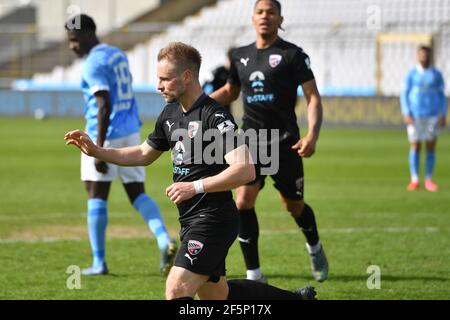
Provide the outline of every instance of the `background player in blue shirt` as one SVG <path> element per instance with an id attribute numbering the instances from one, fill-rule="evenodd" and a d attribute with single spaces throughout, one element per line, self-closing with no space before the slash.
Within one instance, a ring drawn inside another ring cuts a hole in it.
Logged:
<path id="1" fill-rule="evenodd" d="M 83 14 L 70 18 L 65 25 L 70 48 L 81 58 L 86 57 L 82 72 L 82 88 L 86 104 L 85 112 L 86 126 L 86 131 L 97 145 L 103 147 L 128 147 L 140 144 L 140 134 L 141 122 L 139 118 L 137 106 L 132 87 L 132 77 L 129 70 L 127 57 L 120 49 L 100 43 L 96 35 L 96 25 L 92 18 Z M 82 154 L 81 169 L 81 178 L 84 183 L 89 196 L 88 205 L 88 223 L 89 235 L 93 256 L 93 265 L 89 268 L 82 271 L 83 275 L 92 275 L 107 274 L 108 270 L 105 258 L 105 234 L 108 220 L 107 213 L 107 201 L 111 183 L 116 177 L 120 177 L 130 201 L 139 212 L 155 236 L 162 254 L 160 268 L 162 273 L 167 273 L 170 268 L 176 249 L 176 244 L 170 237 L 164 225 L 158 206 L 144 191 L 145 172 L 143 167 L 122 167 L 110 164 L 104 162 Z"/>
<path id="2" fill-rule="evenodd" d="M 437 191 L 438 187 L 432 180 L 433 173 L 435 162 L 435 150 L 439 127 L 445 127 L 446 123 L 447 109 L 447 104 L 444 92 L 445 86 L 442 74 L 435 68 L 431 65 L 432 59 L 432 52 L 431 48 L 424 46 L 420 46 L 418 50 L 418 65 L 410 70 L 405 79 L 404 89 L 401 96 L 401 109 L 407 129 L 409 141 L 411 145 L 409 159 L 411 175 L 411 181 L 407 188 L 410 192 L 419 188 L 419 169 L 421 142 L 425 141 L 427 150 L 426 163 L 425 188 L 431 192 Z"/>

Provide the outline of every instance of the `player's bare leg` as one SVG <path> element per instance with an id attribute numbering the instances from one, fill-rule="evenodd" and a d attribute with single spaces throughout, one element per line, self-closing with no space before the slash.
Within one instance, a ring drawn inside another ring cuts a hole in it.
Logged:
<path id="1" fill-rule="evenodd" d="M 240 226 L 239 229 L 239 240 L 241 249 L 243 253 L 247 269 L 247 279 L 266 283 L 267 282 L 260 270 L 260 265 L 258 248 L 259 228 L 258 222 L 255 210 L 255 206 L 256 200 L 261 188 L 261 184 L 260 182 L 251 185 L 247 185 L 237 188 L 236 193 L 236 204 L 239 211 Z"/>
<path id="2" fill-rule="evenodd" d="M 171 268 L 170 272 L 166 281 L 166 289 L 165 296 L 167 300 L 182 299 L 188 300 L 189 299 L 193 299 L 201 287 L 208 281 L 209 277 L 207 276 L 196 274 L 184 268 L 175 266 Z"/>
<path id="3" fill-rule="evenodd" d="M 86 191 L 87 191 L 89 199 L 101 199 L 106 200 L 108 199 L 111 183 L 111 182 L 86 181 L 85 181 L 84 183 Z"/>
<path id="4" fill-rule="evenodd" d="M 328 276 L 328 262 L 322 245 L 319 239 L 318 231 L 314 213 L 311 207 L 302 200 L 291 200 L 286 198 L 282 195 L 280 195 L 282 203 L 283 203 L 286 209 L 292 216 L 302 231 L 305 236 L 307 241 L 306 245 L 311 261 L 311 268 L 313 276 L 315 280 L 321 282 L 326 280 Z"/>

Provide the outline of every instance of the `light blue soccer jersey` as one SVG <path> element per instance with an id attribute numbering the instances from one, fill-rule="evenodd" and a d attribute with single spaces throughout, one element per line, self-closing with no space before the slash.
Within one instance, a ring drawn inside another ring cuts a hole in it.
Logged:
<path id="1" fill-rule="evenodd" d="M 413 118 L 417 118 L 439 116 L 447 116 L 447 104 L 444 92 L 444 81 L 441 73 L 436 69 L 432 67 L 424 69 L 421 66 L 417 66 L 409 71 L 406 77 L 401 97 L 401 104 L 402 114 L 405 116 L 412 116 Z"/>
<path id="2" fill-rule="evenodd" d="M 134 134 L 139 132 L 142 125 L 138 115 L 138 110 L 136 101 L 132 87 L 132 78 L 127 57 L 120 49 L 104 44 L 100 44 L 92 49 L 86 59 L 83 65 L 82 76 L 82 88 L 86 104 L 85 112 L 86 126 L 86 131 L 94 141 L 97 137 L 97 127 L 98 123 L 97 119 L 98 109 L 94 94 L 100 91 L 108 91 L 110 97 L 112 108 L 112 112 L 110 116 L 110 122 L 107 133 L 107 139 L 115 139 Z"/>

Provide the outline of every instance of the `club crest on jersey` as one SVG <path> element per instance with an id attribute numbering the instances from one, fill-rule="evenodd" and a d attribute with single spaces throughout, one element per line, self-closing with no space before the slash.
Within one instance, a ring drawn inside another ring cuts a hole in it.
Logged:
<path id="1" fill-rule="evenodd" d="M 191 139 L 195 137 L 198 131 L 200 126 L 199 122 L 193 121 L 194 122 L 190 122 L 188 126 L 188 135 Z"/>
<path id="2" fill-rule="evenodd" d="M 204 244 L 198 241 L 194 240 L 189 240 L 187 247 L 189 254 L 193 256 L 198 255 L 202 250 L 204 246 Z"/>
<path id="3" fill-rule="evenodd" d="M 269 63 L 272 68 L 276 68 L 281 62 L 282 60 L 282 56 L 277 54 L 273 54 L 275 55 L 270 55 L 269 59 Z"/>

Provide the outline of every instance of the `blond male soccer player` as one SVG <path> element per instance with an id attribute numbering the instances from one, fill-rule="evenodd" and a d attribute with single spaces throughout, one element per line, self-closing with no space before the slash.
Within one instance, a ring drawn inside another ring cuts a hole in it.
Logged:
<path id="1" fill-rule="evenodd" d="M 238 213 L 230 190 L 249 182 L 255 178 L 255 170 L 247 146 L 225 138 L 234 134 L 237 128 L 233 118 L 227 110 L 203 93 L 198 77 L 201 64 L 201 56 L 195 48 L 182 43 L 171 43 L 159 52 L 157 69 L 158 89 L 168 103 L 157 120 L 154 131 L 142 145 L 119 149 L 98 147 L 82 131 L 73 131 L 66 134 L 65 138 L 68 144 L 75 145 L 88 155 L 107 162 L 125 166 L 140 165 L 145 166 L 151 164 L 160 157 L 163 152 L 172 150 L 173 172 L 174 183 L 166 189 L 166 195 L 178 206 L 179 214 L 181 244 L 166 283 L 166 291 L 165 295 L 167 299 L 192 300 L 196 294 L 202 299 L 212 300 L 271 299 L 286 299 L 293 300 L 314 299 L 315 291 L 310 287 L 297 289 L 294 293 L 249 280 L 226 280 L 225 260 L 229 249 L 236 238 L 238 231 Z M 215 150 L 214 161 L 207 160 L 204 156 L 213 146 Z M 213 133 L 216 139 L 208 139 L 202 134 Z"/>

